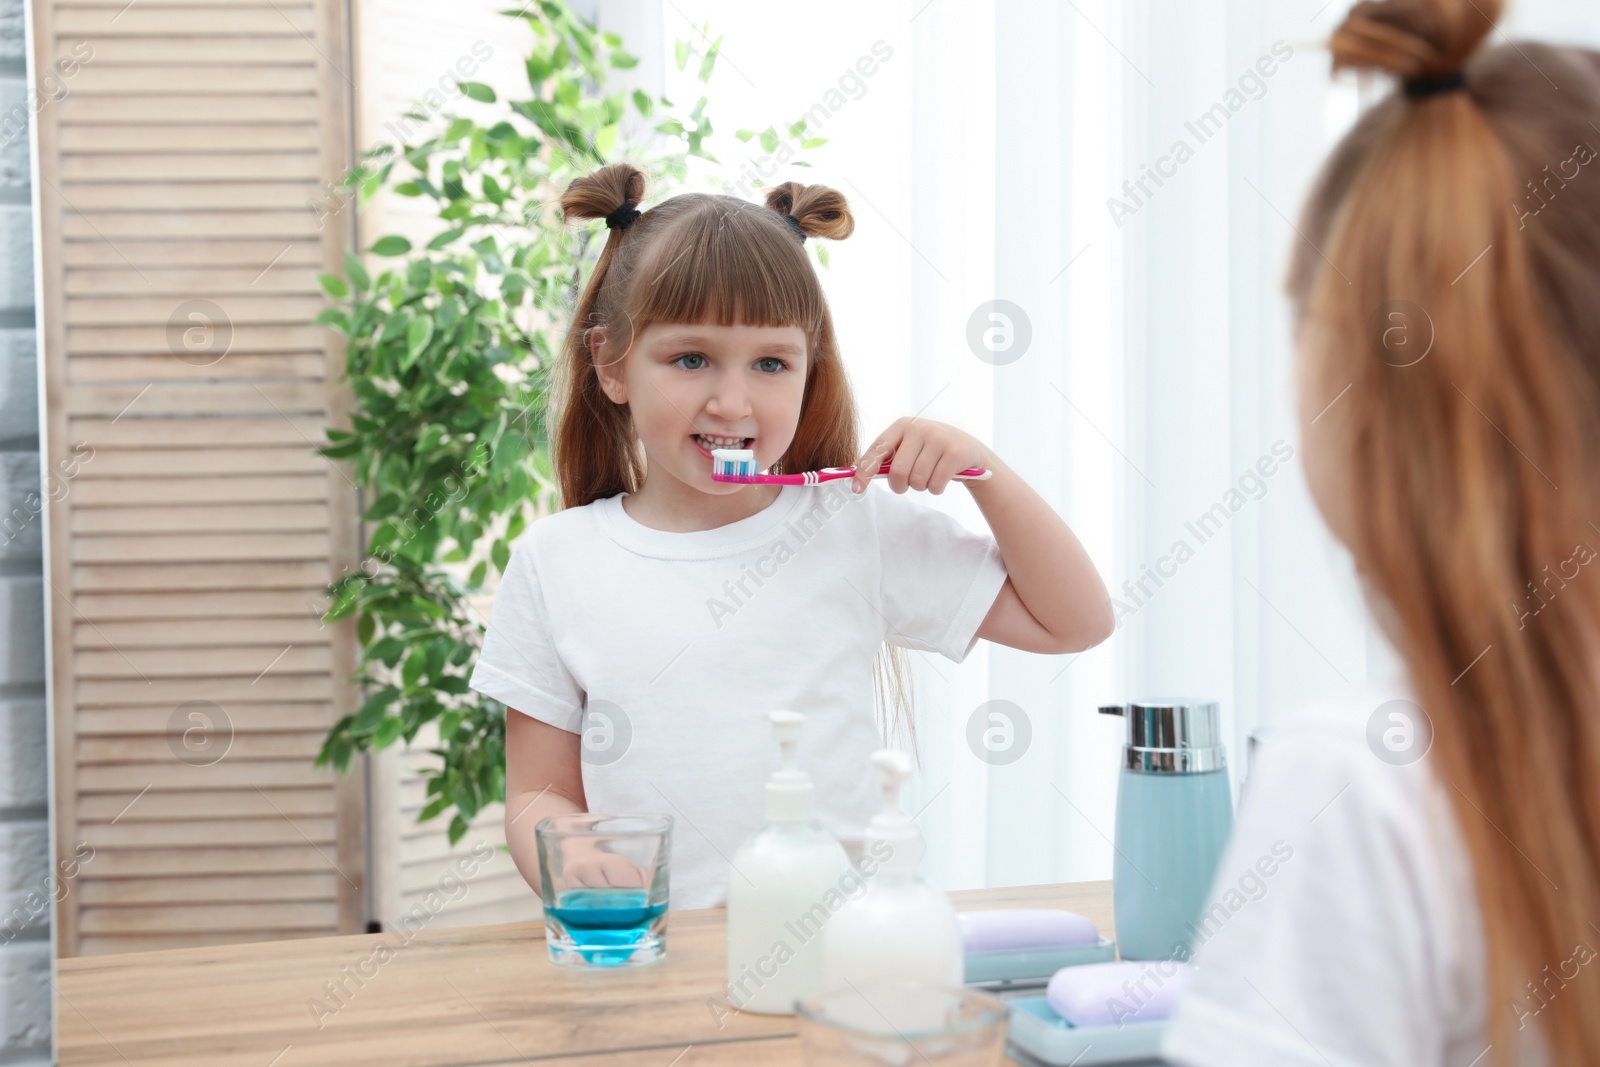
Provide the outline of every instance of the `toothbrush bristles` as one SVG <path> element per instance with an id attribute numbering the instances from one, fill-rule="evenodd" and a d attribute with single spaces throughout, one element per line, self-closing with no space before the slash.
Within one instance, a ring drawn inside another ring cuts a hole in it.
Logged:
<path id="1" fill-rule="evenodd" d="M 712 449 L 713 467 L 712 476 L 715 481 L 753 483 L 759 472 L 753 450 L 743 449 Z"/>

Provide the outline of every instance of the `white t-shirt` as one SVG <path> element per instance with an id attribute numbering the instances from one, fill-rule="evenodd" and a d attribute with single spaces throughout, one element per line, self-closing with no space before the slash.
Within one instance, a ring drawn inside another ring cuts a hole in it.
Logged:
<path id="1" fill-rule="evenodd" d="M 971 532 L 953 517 L 875 483 L 857 496 L 844 480 L 813 487 L 785 486 L 772 504 L 755 515 L 711 530 L 675 533 L 646 527 L 625 513 L 621 494 L 542 518 L 514 543 L 470 687 L 549 724 L 584 734 L 582 777 L 588 809 L 595 812 L 660 812 L 673 815 L 669 906 L 675 909 L 723 906 L 732 855 L 764 821 L 764 785 L 781 760 L 767 712 L 787 708 L 807 715 L 798 760 L 815 784 L 817 814 L 824 827 L 842 839 L 856 840 L 881 804 L 869 757 L 882 743 L 873 689 L 873 660 L 884 642 L 964 660 L 1007 575 L 993 536 Z"/>
<path id="2" fill-rule="evenodd" d="M 1470 863 L 1453 810 L 1425 755 L 1408 763 L 1406 748 L 1424 732 L 1405 733 L 1416 706 L 1407 686 L 1390 683 L 1314 704 L 1265 736 L 1249 770 L 1234 832 L 1219 867 L 1197 937 L 1191 985 L 1176 1010 L 1161 1051 L 1167 1062 L 1188 1067 L 1385 1067 L 1484 1067 L 1488 1065 L 1483 936 Z M 1545 1064 L 1534 1039 L 1538 1020 L 1530 1016 L 1520 1038 L 1518 1064 Z"/>

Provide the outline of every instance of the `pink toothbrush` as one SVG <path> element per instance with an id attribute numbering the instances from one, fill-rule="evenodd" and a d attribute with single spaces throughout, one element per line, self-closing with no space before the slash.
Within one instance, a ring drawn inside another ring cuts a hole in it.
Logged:
<path id="1" fill-rule="evenodd" d="M 753 450 L 737 449 L 715 449 L 711 452 L 713 459 L 712 479 L 720 481 L 753 484 L 814 485 L 833 480 L 851 478 L 856 474 L 856 467 L 831 467 L 816 471 L 782 475 L 762 474 L 757 471 Z M 955 479 L 977 481 L 989 479 L 992 471 L 982 468 L 968 468 L 953 475 Z M 893 457 L 883 461 L 875 477 L 888 475 Z"/>

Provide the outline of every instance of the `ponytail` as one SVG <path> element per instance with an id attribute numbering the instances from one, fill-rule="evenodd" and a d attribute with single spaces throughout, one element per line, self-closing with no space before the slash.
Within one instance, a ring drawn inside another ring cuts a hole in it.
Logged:
<path id="1" fill-rule="evenodd" d="M 1554 1063 L 1600 1062 L 1600 980 L 1568 982 L 1548 1004 L 1540 983 L 1581 945 L 1600 952 L 1600 575 L 1547 575 L 1578 552 L 1600 548 L 1596 434 L 1600 413 L 1595 348 L 1582 342 L 1600 331 L 1593 295 L 1572 318 L 1550 314 L 1566 301 L 1560 287 L 1600 285 L 1600 180 L 1562 193 L 1547 227 L 1524 227 L 1514 209 L 1523 181 L 1549 160 L 1527 157 L 1529 144 L 1584 139 L 1587 115 L 1600 113 L 1600 58 L 1590 55 L 1588 84 L 1552 94 L 1523 45 L 1474 55 L 1502 10 L 1499 0 L 1370 0 L 1356 4 L 1331 41 L 1334 68 L 1377 69 L 1427 89 L 1391 95 L 1363 117 L 1325 166 L 1307 208 L 1288 283 L 1301 326 L 1303 411 L 1328 407 L 1307 430 L 1306 454 L 1326 454 L 1337 479 L 1320 502 L 1351 551 L 1433 729 L 1430 766 L 1448 796 L 1471 859 L 1487 950 L 1487 1020 L 1497 1062 L 1509 1062 L 1514 1034 L 1536 1014 Z"/>

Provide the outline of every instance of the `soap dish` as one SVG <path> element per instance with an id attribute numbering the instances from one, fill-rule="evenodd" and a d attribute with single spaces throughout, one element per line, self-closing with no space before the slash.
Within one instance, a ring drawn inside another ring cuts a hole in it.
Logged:
<path id="1" fill-rule="evenodd" d="M 972 951 L 965 953 L 964 983 L 992 989 L 1001 989 L 1018 984 L 1037 986 L 1044 984 L 1055 972 L 1064 967 L 1115 960 L 1117 943 L 1101 936 L 1095 944 L 1025 949 L 1008 949 L 989 951 Z"/>
<path id="2" fill-rule="evenodd" d="M 1130 1022 L 1123 1025 L 1076 1027 L 1060 1017 L 1050 1006 L 1046 996 L 1003 997 L 1010 1010 L 1008 1040 L 1014 1048 L 1026 1054 L 1028 1058 L 1018 1057 L 1022 1062 L 1034 1062 L 1051 1067 L 1090 1067 L 1094 1065 L 1159 1064 L 1159 1049 L 1166 1021 Z"/>

